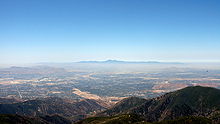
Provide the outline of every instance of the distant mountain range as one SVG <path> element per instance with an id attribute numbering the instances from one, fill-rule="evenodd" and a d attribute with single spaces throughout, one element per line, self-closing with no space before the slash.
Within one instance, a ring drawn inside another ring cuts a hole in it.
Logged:
<path id="1" fill-rule="evenodd" d="M 93 64 L 91 63 L 104 64 L 182 64 L 184 63 L 176 62 L 165 62 L 151 61 L 126 61 L 112 60 L 108 60 L 104 61 L 81 61 L 76 63 L 89 63 Z"/>
<path id="2" fill-rule="evenodd" d="M 35 124 L 36 122 L 40 124 L 68 124 L 80 119 L 83 119 L 88 114 L 93 115 L 93 116 L 80 121 L 76 122 L 76 124 L 139 124 L 220 124 L 220 90 L 218 89 L 207 87 L 195 86 L 193 87 L 187 87 L 183 89 L 176 91 L 168 93 L 159 97 L 154 98 L 150 99 L 146 99 L 135 97 L 131 97 L 124 99 L 108 109 L 105 108 L 99 104 L 94 100 L 84 100 L 76 102 L 73 102 L 59 98 L 50 98 L 38 100 L 32 100 L 24 102 L 13 103 L 9 104 L 0 104 L 0 111 L 3 115 L 0 115 L 0 121 L 10 124 L 14 124 L 16 122 L 27 124 Z M 99 113 L 95 115 L 94 114 L 100 110 L 104 110 Z"/>

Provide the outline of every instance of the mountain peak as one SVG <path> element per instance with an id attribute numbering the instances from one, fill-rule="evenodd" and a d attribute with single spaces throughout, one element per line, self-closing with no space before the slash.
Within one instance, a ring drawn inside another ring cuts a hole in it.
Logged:
<path id="1" fill-rule="evenodd" d="M 95 63 L 102 64 L 112 64 L 110 63 L 115 64 L 182 64 L 184 63 L 176 62 L 165 62 L 151 61 L 124 61 L 116 60 L 108 59 L 110 60 L 102 61 L 80 61 L 76 63 L 87 63 L 91 64 L 89 63 L 93 64 Z"/>

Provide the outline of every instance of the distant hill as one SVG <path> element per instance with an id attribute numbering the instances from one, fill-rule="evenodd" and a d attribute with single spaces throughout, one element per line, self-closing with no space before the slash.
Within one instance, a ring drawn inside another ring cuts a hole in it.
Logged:
<path id="1" fill-rule="evenodd" d="M 52 115 L 56 114 L 67 117 L 72 117 L 73 121 L 76 121 L 85 117 L 89 114 L 93 114 L 94 112 L 98 112 L 104 110 L 105 108 L 99 104 L 95 100 L 91 100 L 87 99 L 79 101 L 71 101 L 59 98 L 53 97 L 51 98 L 50 96 L 50 98 L 31 100 L 30 100 L 23 102 L 8 104 L 0 104 L 0 114 L 17 114 L 27 116 L 37 116 Z"/>
<path id="2" fill-rule="evenodd" d="M 80 63 L 95 64 L 182 64 L 184 63 L 174 62 L 164 62 L 150 61 L 126 61 L 112 60 L 108 60 L 104 61 L 81 61 L 76 63 Z"/>
<path id="3" fill-rule="evenodd" d="M 105 61 L 81 61 L 76 63 L 125 63 L 125 61 L 111 60 L 107 60 Z"/>
<path id="4" fill-rule="evenodd" d="M 132 97 L 124 100 L 120 103 L 115 105 L 114 107 L 99 114 L 100 115 L 105 116 L 103 115 L 111 116 L 125 114 L 135 114 L 140 116 L 144 118 L 146 121 L 151 122 L 155 122 L 165 120 L 170 120 L 175 119 L 179 117 L 186 116 L 190 116 L 207 117 L 213 120 L 214 119 L 215 121 L 219 121 L 220 113 L 220 90 L 218 89 L 207 87 L 196 86 L 194 87 L 188 87 L 174 92 L 168 93 L 160 97 L 155 98 L 146 100 L 142 100 L 139 98 L 134 98 Z M 135 103 L 136 103 L 140 103 L 136 105 L 135 104 Z M 136 102 L 140 100 L 141 102 Z M 134 104 L 131 105 L 131 103 L 134 103 Z"/>

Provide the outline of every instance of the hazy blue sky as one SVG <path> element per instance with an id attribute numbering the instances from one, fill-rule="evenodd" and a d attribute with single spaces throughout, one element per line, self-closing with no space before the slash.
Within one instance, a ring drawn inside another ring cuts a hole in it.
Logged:
<path id="1" fill-rule="evenodd" d="M 0 64 L 16 63 L 53 62 L 68 62 L 84 60 L 101 60 L 112 59 L 136 61 L 140 60 L 145 61 L 151 60 L 166 61 L 220 61 L 220 0 L 0 0 Z"/>

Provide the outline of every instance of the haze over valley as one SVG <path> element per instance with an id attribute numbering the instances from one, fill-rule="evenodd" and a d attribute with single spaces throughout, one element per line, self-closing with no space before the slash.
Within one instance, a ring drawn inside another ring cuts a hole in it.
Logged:
<path id="1" fill-rule="evenodd" d="M 0 124 L 220 124 L 220 118 L 220 20 L 220 0 L 214 0 L 61 0 L 0 0 Z"/>
<path id="2" fill-rule="evenodd" d="M 1 97 L 16 98 L 25 100 L 38 98 L 53 97 L 61 97 L 75 99 L 92 99 L 105 101 L 108 104 L 113 104 L 122 99 L 131 96 L 136 96 L 146 98 L 150 98 L 154 97 L 189 86 L 206 86 L 220 88 L 220 78 L 219 64 L 204 63 L 202 67 L 198 64 L 186 63 L 164 63 L 160 62 L 132 63 L 115 61 L 106 63 L 94 62 L 84 62 L 64 64 L 46 64 L 28 67 L 20 67 L 0 68 L 0 75 L 1 79 L 0 81 L 1 89 L 0 87 Z"/>

